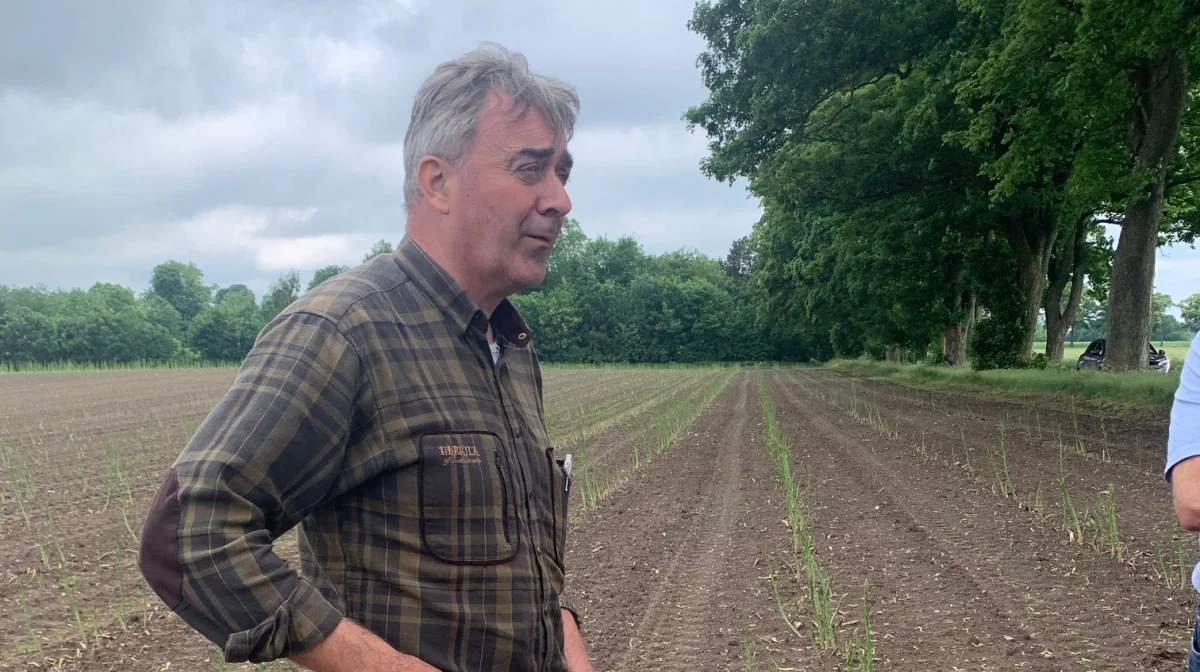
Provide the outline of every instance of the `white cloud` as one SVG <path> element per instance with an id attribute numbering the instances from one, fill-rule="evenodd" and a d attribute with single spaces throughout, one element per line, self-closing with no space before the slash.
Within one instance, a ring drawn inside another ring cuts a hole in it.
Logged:
<path id="1" fill-rule="evenodd" d="M 1167 293 L 1177 302 L 1193 294 L 1200 293 L 1200 250 L 1184 245 L 1173 245 L 1159 249 L 1155 269 L 1155 291 Z"/>
<path id="2" fill-rule="evenodd" d="M 304 49 L 310 66 L 322 81 L 344 83 L 355 77 L 368 77 L 383 58 L 382 50 L 375 44 L 364 42 L 357 43 L 332 39 L 326 35 L 304 41 Z"/>
<path id="3" fill-rule="evenodd" d="M 152 6 L 119 2 L 85 13 L 86 27 L 67 25 L 36 3 L 0 7 L 0 283 L 87 286 L 98 279 L 144 287 L 152 266 L 168 259 L 196 262 L 216 285 L 244 282 L 259 291 L 284 268 L 306 271 L 328 263 L 357 264 L 372 242 L 382 237 L 395 242 L 402 233 L 403 136 L 415 87 L 438 63 L 490 39 L 526 54 L 534 70 L 563 78 L 578 89 L 584 106 L 572 149 L 579 162 L 570 188 L 577 215 L 590 235 L 636 234 L 650 252 L 693 246 L 718 257 L 759 215 L 742 191 L 705 179 L 696 168 L 705 151 L 703 136 L 689 134 L 679 116 L 705 93 L 693 62 L 703 43 L 685 29 L 693 0 L 628 1 L 588 6 L 534 1 L 516 9 L 473 0 L 323 3 L 240 3 L 213 0 L 202 5 L 165 0 Z"/>
<path id="4" fill-rule="evenodd" d="M 316 236 L 307 236 L 296 238 L 282 238 L 262 239 L 255 250 L 256 266 L 262 270 L 283 270 L 290 269 L 313 270 L 335 262 L 353 266 L 361 260 L 361 256 L 371 245 L 373 238 L 368 235 L 327 234 Z"/>
<path id="5" fill-rule="evenodd" d="M 696 173 L 699 161 L 708 153 L 703 135 L 691 134 L 681 123 L 658 123 L 649 125 L 584 128 L 571 141 L 571 151 L 588 170 L 604 171 L 615 170 L 658 171 L 665 169 L 675 171 L 681 168 Z"/>

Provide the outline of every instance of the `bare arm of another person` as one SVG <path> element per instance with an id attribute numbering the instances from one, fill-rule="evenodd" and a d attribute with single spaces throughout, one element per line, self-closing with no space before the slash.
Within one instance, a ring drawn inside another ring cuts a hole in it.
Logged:
<path id="1" fill-rule="evenodd" d="M 150 586 L 184 621 L 223 650 L 227 662 L 265 662 L 294 656 L 319 672 L 340 672 L 346 659 L 357 661 L 354 671 L 433 669 L 404 663 L 399 653 L 366 631 L 344 620 L 337 608 L 275 553 L 273 543 L 328 499 L 353 486 L 343 465 L 360 456 L 348 455 L 351 432 L 364 425 L 364 413 L 374 405 L 369 385 L 363 380 L 357 352 L 335 323 L 319 315 L 301 312 L 278 318 L 264 330 L 243 364 L 232 387 L 198 429 L 166 476 L 148 514 L 141 539 L 138 563 Z"/>
<path id="2" fill-rule="evenodd" d="M 1200 531 L 1200 459 L 1195 458 L 1200 455 L 1200 334 L 1197 334 L 1181 368 L 1180 384 L 1175 394 L 1169 430 L 1167 467 L 1165 474 L 1172 484 L 1174 506 L 1178 520 L 1187 530 Z"/>

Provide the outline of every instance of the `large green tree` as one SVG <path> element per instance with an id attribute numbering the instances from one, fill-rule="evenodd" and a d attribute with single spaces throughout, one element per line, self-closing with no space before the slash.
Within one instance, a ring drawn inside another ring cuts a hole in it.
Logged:
<path id="1" fill-rule="evenodd" d="M 1182 321 L 1186 328 L 1193 332 L 1200 332 L 1200 293 L 1195 293 L 1180 301 L 1178 305 L 1180 309 Z"/>
<path id="2" fill-rule="evenodd" d="M 7 307 L 0 315 L 0 362 L 19 364 L 31 362 L 47 363 L 53 360 L 58 353 L 58 338 L 56 326 L 52 318 L 22 305 Z"/>
<path id="3" fill-rule="evenodd" d="M 364 263 L 378 256 L 386 254 L 390 254 L 394 252 L 394 246 L 383 238 L 372 245 L 371 249 L 365 254 L 363 261 Z"/>
<path id="4" fill-rule="evenodd" d="M 140 309 L 150 323 L 158 325 L 175 338 L 182 339 L 184 335 L 184 326 L 182 317 L 173 305 L 157 294 L 152 292 L 147 292 L 139 299 Z"/>
<path id="5" fill-rule="evenodd" d="M 293 270 L 284 274 L 270 285 L 262 300 L 262 320 L 265 324 L 278 315 L 288 306 L 299 298 L 301 285 L 299 273 Z"/>
<path id="6" fill-rule="evenodd" d="M 188 330 L 188 340 L 192 349 L 205 359 L 211 361 L 233 362 L 240 361 L 248 354 L 264 323 L 262 311 L 255 305 L 252 293 L 236 291 L 227 293 L 218 304 L 208 308 L 193 321 Z"/>
<path id="7" fill-rule="evenodd" d="M 256 300 L 253 291 L 247 286 L 243 284 L 234 284 L 227 287 L 222 288 L 217 291 L 214 296 L 213 303 L 218 304 L 235 295 L 247 299 L 253 304 Z"/>
<path id="8" fill-rule="evenodd" d="M 150 285 L 153 292 L 164 299 L 176 309 L 186 325 L 212 302 L 212 287 L 204 283 L 202 271 L 193 263 L 184 263 L 172 260 L 156 266 L 152 272 Z"/>
<path id="9" fill-rule="evenodd" d="M 339 274 L 347 271 L 350 267 L 339 265 L 327 265 L 317 270 L 307 286 L 305 291 L 310 291 L 317 286 L 329 279 Z"/>
<path id="10" fill-rule="evenodd" d="M 684 116 L 711 139 L 703 171 L 722 181 L 744 176 L 768 208 L 756 231 L 760 299 L 780 324 L 773 328 L 817 353 L 850 354 L 857 350 L 923 349 L 922 320 L 942 331 L 943 356 L 955 362 L 976 315 L 986 316 L 987 333 L 972 341 L 982 348 L 1011 348 L 988 359 L 1007 363 L 1030 355 L 1039 312 L 1046 307 L 1049 356 L 1061 358 L 1062 344 L 1091 276 L 1112 293 L 1110 329 L 1135 357 L 1145 357 L 1154 246 L 1166 239 L 1193 239 L 1197 228 L 1197 124 L 1188 124 L 1186 72 L 1195 59 L 1197 6 L 1187 0 L 917 0 L 718 0 L 697 5 L 690 27 L 707 41 L 699 61 L 709 98 Z M 1121 223 L 1123 232 L 1111 273 L 1096 267 L 1111 258 L 1096 225 Z M 901 260 L 938 270 L 924 279 Z M 1144 324 L 1137 339 L 1126 334 L 1132 323 Z M 1168 216 L 1164 237 L 1157 235 L 1163 210 Z M 984 247 L 993 255 L 980 261 L 971 257 Z M 878 257 L 879 249 L 889 249 L 890 264 Z"/>
<path id="11" fill-rule="evenodd" d="M 960 87 L 964 99 L 980 109 L 970 136 L 977 146 L 995 145 L 999 150 L 986 167 L 998 180 L 999 196 L 1045 193 L 1047 206 L 1059 202 L 1063 220 L 1110 212 L 1122 228 L 1112 267 L 1108 301 L 1111 315 L 1106 363 L 1113 371 L 1137 368 L 1145 362 L 1154 267 L 1154 250 L 1160 242 L 1159 232 L 1179 133 L 1187 109 L 1188 71 L 1196 62 L 1200 13 L 1190 0 L 972 0 L 963 4 L 983 23 L 994 22 L 1001 30 L 988 43 L 985 57 Z"/>

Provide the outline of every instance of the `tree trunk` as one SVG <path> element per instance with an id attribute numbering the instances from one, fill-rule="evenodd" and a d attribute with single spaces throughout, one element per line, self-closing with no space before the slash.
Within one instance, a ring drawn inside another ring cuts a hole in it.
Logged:
<path id="1" fill-rule="evenodd" d="M 1003 229 L 1017 262 L 1019 286 L 1024 293 L 1026 303 L 1022 321 L 1025 332 L 1024 340 L 1017 356 L 1027 360 L 1031 358 L 1037 320 L 1041 306 L 1049 263 L 1057 237 L 1058 228 L 1051 212 L 1043 210 L 1031 213 L 1032 220 L 1021 224 L 1014 220 L 1007 220 Z"/>
<path id="2" fill-rule="evenodd" d="M 956 313 L 963 310 L 964 316 L 958 323 L 947 326 L 944 330 L 943 337 L 943 357 L 948 364 L 957 366 L 965 364 L 970 332 L 975 322 L 976 312 L 976 297 L 970 292 L 955 293 L 952 298 L 951 312 Z"/>
<path id="3" fill-rule="evenodd" d="M 1047 336 L 1046 355 L 1050 361 L 1062 361 L 1066 334 L 1073 326 L 1076 313 L 1081 299 L 1084 282 L 1083 271 L 1086 249 L 1086 237 L 1091 218 L 1091 214 L 1080 216 L 1061 248 L 1051 262 L 1048 274 L 1050 281 L 1043 304 L 1046 315 Z M 1069 282 L 1070 288 L 1067 302 L 1064 307 L 1062 299 Z"/>
<path id="4" fill-rule="evenodd" d="M 1168 162 L 1173 152 L 1186 106 L 1187 72 L 1182 50 L 1168 47 L 1156 61 L 1144 64 L 1129 74 L 1135 93 L 1126 126 L 1127 150 L 1134 165 L 1151 176 L 1140 198 L 1130 203 L 1125 210 L 1120 237 L 1114 256 L 1109 289 L 1107 336 L 1105 367 L 1114 371 L 1138 370 L 1147 363 L 1147 344 L 1150 337 L 1154 268 L 1158 229 L 1161 221 Z"/>
<path id="5" fill-rule="evenodd" d="M 885 360 L 889 362 L 901 362 L 901 348 L 898 346 L 889 346 L 885 352 Z"/>

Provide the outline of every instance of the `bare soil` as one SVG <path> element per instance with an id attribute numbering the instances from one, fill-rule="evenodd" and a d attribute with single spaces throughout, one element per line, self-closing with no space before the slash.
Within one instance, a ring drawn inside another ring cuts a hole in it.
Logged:
<path id="1" fill-rule="evenodd" d="M 808 370 L 770 369 L 763 373 L 799 480 L 818 561 L 831 579 L 838 609 L 838 652 L 820 654 L 809 645 L 804 617 L 795 624 L 805 637 L 797 637 L 779 615 L 766 575 L 793 557 L 783 492 L 766 449 L 755 372 L 740 370 L 692 425 L 652 460 L 632 459 L 647 423 L 674 400 L 698 395 L 708 375 L 683 383 L 646 374 L 624 379 L 609 371 L 549 370 L 546 383 L 547 406 L 568 398 L 571 406 L 547 410 L 562 422 L 599 423 L 619 410 L 615 398 L 646 406 L 586 440 L 596 475 L 616 484 L 594 508 L 583 512 L 577 479 L 568 547 L 568 593 L 584 612 L 584 632 L 597 670 L 842 670 L 849 633 L 861 626 L 863 584 L 869 586 L 877 670 L 1182 670 L 1196 595 L 1179 577 L 1196 556 L 1196 539 L 1177 530 L 1161 473 L 1165 427 L 911 389 Z M 231 382 L 233 370 L 0 376 L 0 670 L 60 669 L 95 672 L 221 669 L 216 650 L 167 611 L 140 581 L 125 520 L 137 532 L 160 475 Z M 1121 536 L 1119 555 L 1103 544 L 1091 526 L 1079 538 L 1063 528 L 1063 490 L 1083 517 L 1096 519 L 1110 492 Z M 784 582 L 780 594 L 790 612 L 805 596 L 801 585 Z M 296 557 L 291 534 L 278 542 L 284 557 Z"/>

